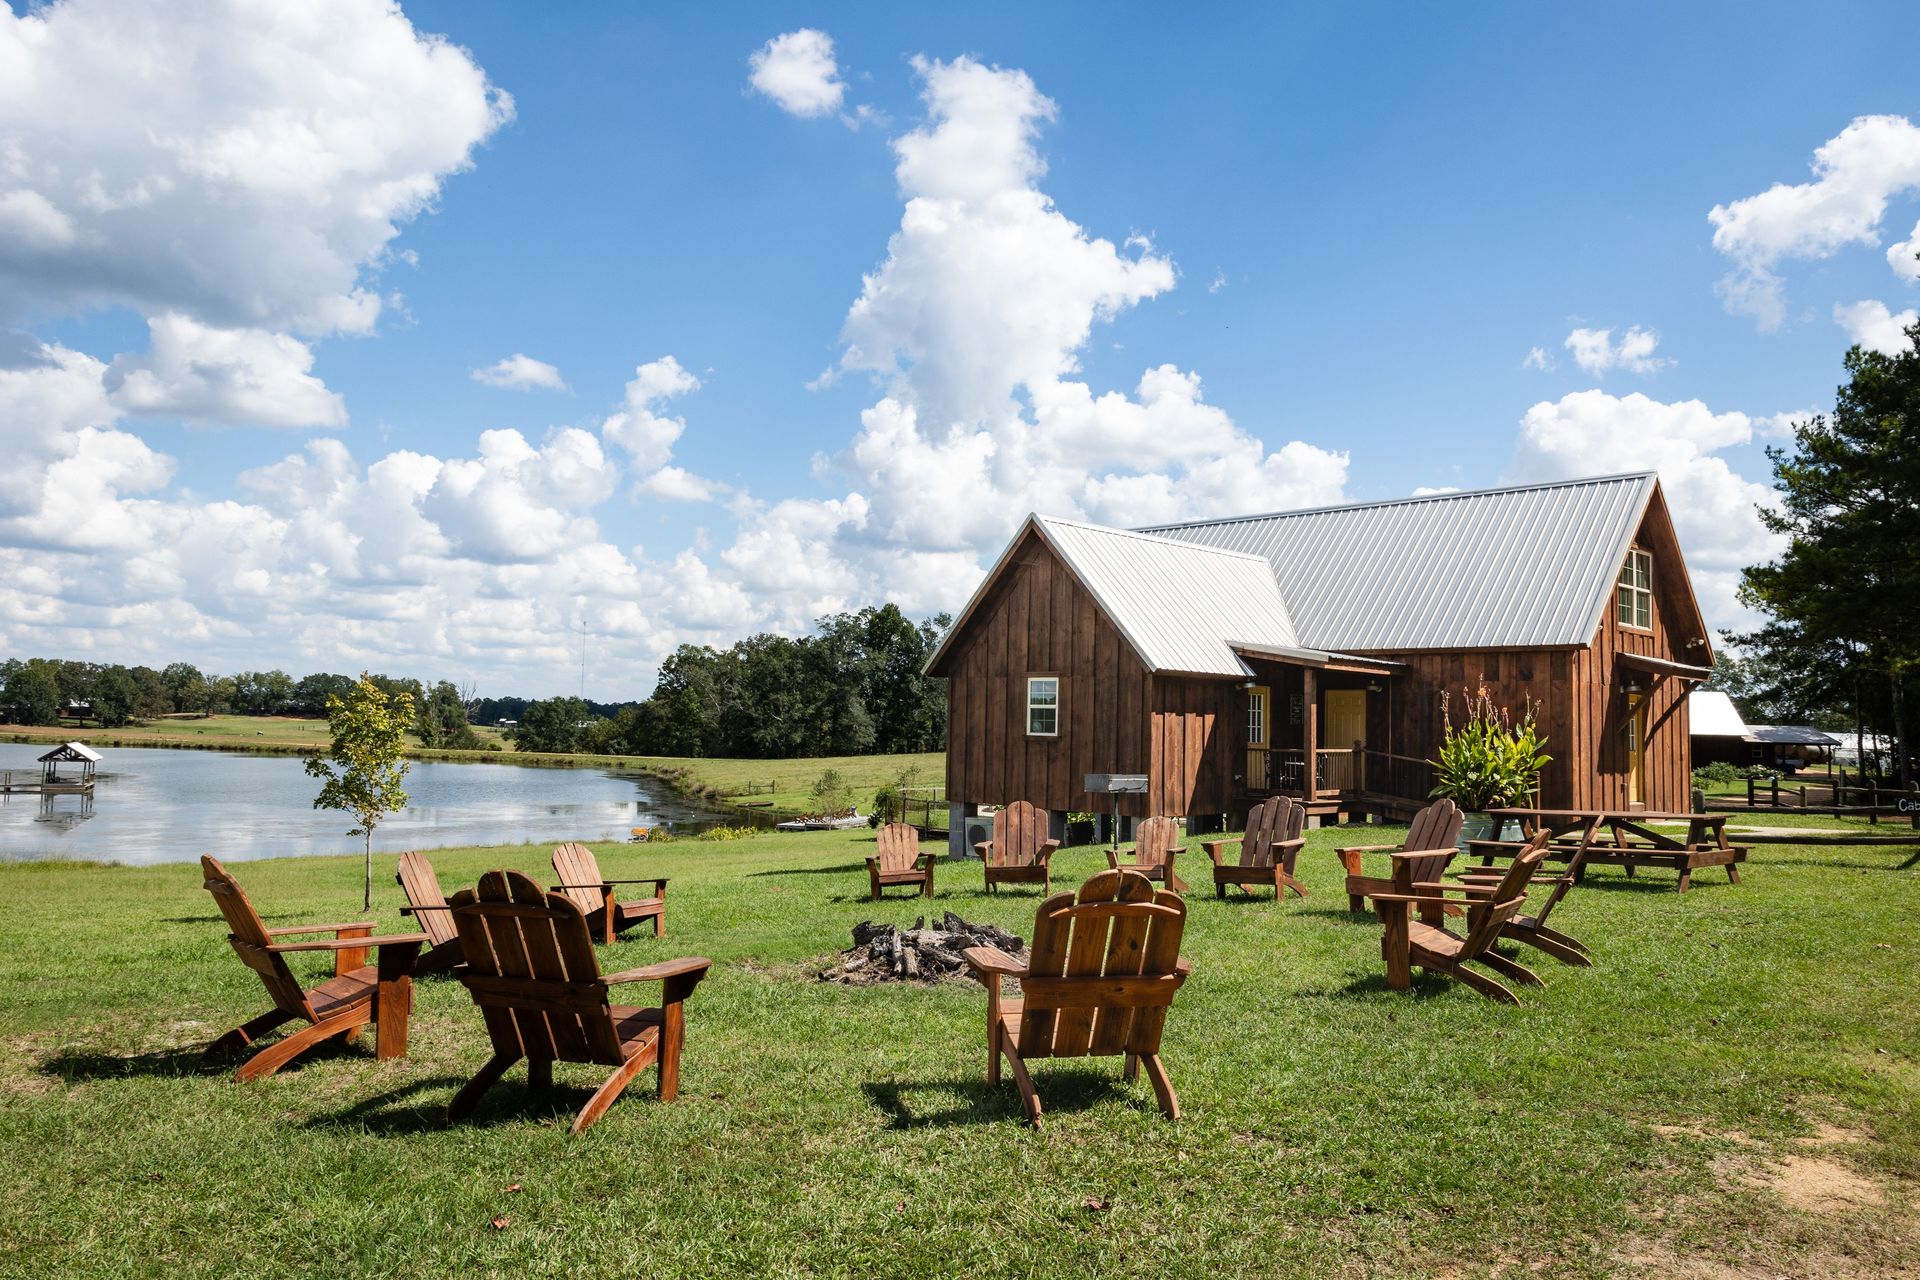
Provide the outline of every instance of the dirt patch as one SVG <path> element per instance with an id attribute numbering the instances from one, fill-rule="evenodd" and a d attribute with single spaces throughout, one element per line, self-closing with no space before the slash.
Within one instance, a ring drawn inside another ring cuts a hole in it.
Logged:
<path id="1" fill-rule="evenodd" d="M 1866 1131 L 1822 1122 L 1817 1124 L 1813 1135 L 1799 1139 L 1800 1146 L 1821 1147 L 1857 1144 L 1872 1141 L 1873 1135 Z"/>
<path id="2" fill-rule="evenodd" d="M 1670 1138 L 1686 1138 L 1705 1141 L 1725 1141 L 1744 1148 L 1757 1145 L 1756 1139 L 1738 1130 L 1719 1131 L 1709 1129 L 1699 1125 L 1653 1124 L 1648 1126 L 1650 1131 L 1660 1136 Z"/>
<path id="3" fill-rule="evenodd" d="M 1794 1207 L 1814 1212 L 1833 1212 L 1882 1207 L 1886 1202 L 1885 1193 L 1878 1184 L 1835 1161 L 1811 1155 L 1793 1155 L 1767 1166 L 1761 1172 L 1762 1181 Z"/>

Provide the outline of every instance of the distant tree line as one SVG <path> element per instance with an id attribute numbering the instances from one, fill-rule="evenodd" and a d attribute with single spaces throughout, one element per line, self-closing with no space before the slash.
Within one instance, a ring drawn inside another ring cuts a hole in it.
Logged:
<path id="1" fill-rule="evenodd" d="M 297 680 L 280 669 L 213 676 L 184 661 L 159 668 L 41 658 L 0 661 L 0 709 L 10 723 L 33 725 L 57 724 L 62 707 L 87 709 L 80 717 L 110 728 L 169 715 L 326 716 L 328 697 L 344 697 L 355 685 L 354 676 L 319 672 Z M 428 686 L 416 679 L 374 675 L 369 678 L 386 693 L 410 693 L 416 712 L 415 732 L 427 746 L 474 749 L 486 746 L 472 731 L 467 708 L 472 698 L 447 680 Z"/>
<path id="2" fill-rule="evenodd" d="M 416 712 L 415 733 L 426 746 L 460 749 L 488 748 L 470 726 L 514 722 L 507 732 L 520 751 L 761 758 L 931 751 L 944 747 L 947 709 L 945 683 L 920 674 L 952 620 L 943 614 L 917 625 L 892 604 L 822 618 L 809 636 L 754 635 L 723 650 L 684 644 L 663 663 L 655 690 L 644 702 L 605 703 L 576 698 L 481 698 L 444 680 L 428 686 L 416 679 L 369 676 L 384 693 L 410 693 Z M 0 662 L 0 709 L 9 723 L 57 724 L 62 706 L 86 706 L 84 717 L 109 728 L 168 715 L 326 716 L 328 696 L 345 697 L 356 681 L 346 674 L 316 673 L 297 679 L 280 669 L 213 675 L 185 662 L 161 668 L 30 657 Z"/>
<path id="3" fill-rule="evenodd" d="M 610 715 L 576 697 L 525 703 L 512 736 L 521 750 L 672 756 L 771 758 L 931 751 L 944 747 L 947 714 L 945 682 L 923 676 L 924 665 L 952 622 L 945 614 L 917 624 L 890 604 L 822 618 L 813 635 L 795 638 L 760 633 L 724 649 L 684 644 L 663 662 L 655 689 L 645 701 L 616 708 Z"/>

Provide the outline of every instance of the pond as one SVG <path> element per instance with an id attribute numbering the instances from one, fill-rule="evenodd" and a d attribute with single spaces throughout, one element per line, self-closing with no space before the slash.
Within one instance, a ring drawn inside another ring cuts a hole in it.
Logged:
<path id="1" fill-rule="evenodd" d="M 192 860 L 207 852 L 224 860 L 359 852 L 362 841 L 346 834 L 354 823 L 348 814 L 311 808 L 321 783 L 304 772 L 302 758 L 183 750 L 104 748 L 94 796 L 20 794 L 0 796 L 0 860 L 58 857 L 112 860 L 133 865 Z M 529 842 L 625 840 L 633 827 L 664 827 L 676 833 L 693 833 L 734 818 L 640 776 L 597 770 L 415 761 L 405 781 L 411 804 L 376 827 L 374 848 L 384 851 Z M 32 769 L 47 744 L 0 744 L 0 768 Z"/>

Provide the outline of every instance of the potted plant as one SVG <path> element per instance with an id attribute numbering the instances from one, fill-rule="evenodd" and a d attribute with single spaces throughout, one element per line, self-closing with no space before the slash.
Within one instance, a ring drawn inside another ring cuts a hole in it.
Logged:
<path id="1" fill-rule="evenodd" d="M 1092 812 L 1074 811 L 1068 813 L 1066 823 L 1066 837 L 1065 844 L 1070 847 L 1089 845 L 1094 842 L 1096 823 L 1095 816 Z"/>
<path id="2" fill-rule="evenodd" d="M 1536 725 L 1530 701 L 1517 719 L 1506 708 L 1496 706 L 1485 687 L 1464 691 L 1465 717 L 1457 726 L 1452 719 L 1449 694 L 1442 693 L 1443 737 L 1437 760 L 1431 761 L 1437 781 L 1429 796 L 1452 799 L 1464 813 L 1459 845 L 1464 851 L 1467 840 L 1498 838 L 1487 810 L 1515 805 L 1525 799 L 1536 787 L 1539 772 L 1551 759 Z"/>

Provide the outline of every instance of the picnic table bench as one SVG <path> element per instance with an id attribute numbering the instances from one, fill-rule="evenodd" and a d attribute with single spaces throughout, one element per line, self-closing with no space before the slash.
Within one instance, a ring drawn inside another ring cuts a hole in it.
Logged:
<path id="1" fill-rule="evenodd" d="M 1580 860 L 1575 872 L 1577 882 L 1591 865 L 1620 865 L 1630 877 L 1641 867 L 1669 868 L 1679 872 L 1677 890 L 1687 892 L 1693 872 L 1706 867 L 1725 866 L 1731 883 L 1741 883 L 1736 864 L 1745 861 L 1749 848 L 1729 843 L 1724 832 L 1729 815 L 1635 810 L 1556 810 L 1518 807 L 1488 810 L 1497 832 L 1509 821 L 1518 823 L 1525 838 L 1544 828 L 1552 834 L 1548 857 L 1558 861 Z M 1525 846 L 1521 841 L 1469 840 L 1469 853 L 1479 855 L 1483 865 L 1491 865 L 1495 857 L 1513 855 Z M 1685 838 L 1652 829 L 1648 823 L 1686 823 Z"/>

